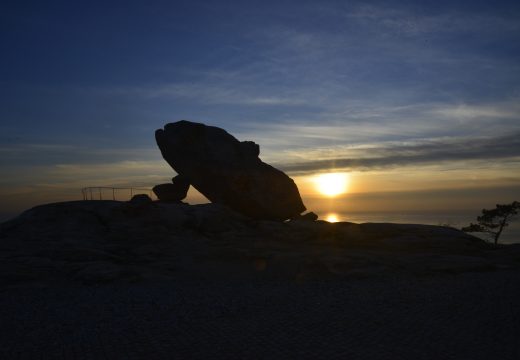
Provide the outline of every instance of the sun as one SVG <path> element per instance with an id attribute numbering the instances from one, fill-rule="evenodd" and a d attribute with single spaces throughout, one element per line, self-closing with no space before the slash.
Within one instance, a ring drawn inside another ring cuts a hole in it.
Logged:
<path id="1" fill-rule="evenodd" d="M 317 176 L 315 180 L 318 191 L 324 195 L 330 197 L 334 197 L 343 193 L 347 192 L 348 178 L 348 174 L 344 173 L 325 173 Z"/>

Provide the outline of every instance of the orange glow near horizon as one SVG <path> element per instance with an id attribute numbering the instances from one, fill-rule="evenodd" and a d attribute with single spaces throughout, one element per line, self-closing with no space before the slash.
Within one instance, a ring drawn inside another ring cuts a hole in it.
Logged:
<path id="1" fill-rule="evenodd" d="M 332 223 L 339 222 L 339 218 L 338 218 L 337 214 L 333 213 L 331 213 L 327 215 L 325 220 L 328 222 Z"/>
<path id="2" fill-rule="evenodd" d="M 322 194 L 328 197 L 334 197 L 344 193 L 347 191 L 347 188 L 349 177 L 347 173 L 327 173 L 316 176 L 315 181 L 316 186 L 318 191 Z"/>

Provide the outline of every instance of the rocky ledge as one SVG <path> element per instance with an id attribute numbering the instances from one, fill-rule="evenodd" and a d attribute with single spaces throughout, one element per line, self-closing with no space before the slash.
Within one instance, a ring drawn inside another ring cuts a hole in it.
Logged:
<path id="1" fill-rule="evenodd" d="M 512 245 L 494 248 L 481 240 L 452 228 L 437 226 L 410 224 L 372 223 L 358 224 L 346 222 L 305 221 L 305 218 L 283 222 L 250 219 L 218 204 L 193 205 L 145 201 L 122 202 L 114 201 L 77 201 L 42 205 L 29 210 L 12 220 L 0 225 L 0 282 L 1 286 L 88 283 L 158 281 L 179 278 L 187 279 L 208 278 L 269 278 L 301 281 L 334 277 L 373 277 L 404 274 L 422 276 L 477 271 L 495 271 L 520 268 L 520 245 Z"/>

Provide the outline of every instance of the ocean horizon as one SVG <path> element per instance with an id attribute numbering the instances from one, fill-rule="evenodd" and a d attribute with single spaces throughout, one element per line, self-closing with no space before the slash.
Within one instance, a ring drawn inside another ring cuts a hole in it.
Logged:
<path id="1" fill-rule="evenodd" d="M 452 212 L 448 211 L 444 212 L 439 211 L 431 212 L 424 211 L 418 212 L 341 212 L 330 211 L 326 212 L 317 212 L 320 220 L 325 220 L 334 222 L 339 221 L 343 221 L 357 223 L 387 223 L 418 224 L 448 226 L 459 229 L 476 221 L 477 216 L 480 215 L 479 210 L 473 213 L 469 212 Z M 519 220 L 510 222 L 509 226 L 505 228 L 498 242 L 504 244 L 520 243 L 520 218 Z M 471 234 L 485 239 L 485 237 L 476 233 Z"/>

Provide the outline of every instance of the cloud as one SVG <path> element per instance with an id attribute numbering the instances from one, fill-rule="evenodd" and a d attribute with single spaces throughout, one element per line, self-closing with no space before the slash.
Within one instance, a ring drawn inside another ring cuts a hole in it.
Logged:
<path id="1" fill-rule="evenodd" d="M 369 101 L 346 101 L 321 111 L 293 116 L 288 116 L 278 123 L 249 121 L 232 133 L 241 140 L 253 140 L 260 144 L 262 157 L 269 161 L 288 163 L 292 161 L 299 162 L 302 158 L 315 159 L 318 152 L 335 153 L 349 151 L 356 147 L 367 148 L 378 144 L 423 142 L 427 139 L 443 139 L 454 138 L 458 139 L 471 138 L 480 139 L 488 137 L 500 137 L 520 131 L 519 123 L 518 106 L 516 101 L 509 101 L 476 105 L 454 105 L 439 103 L 419 103 L 403 106 L 385 104 L 385 99 L 378 99 L 383 102 L 375 105 Z"/>
<path id="2" fill-rule="evenodd" d="M 86 146 L 88 145 L 75 145 L 68 143 L 28 143 L 20 142 L 0 146 L 0 165 L 7 167 L 41 166 L 50 165 L 77 164 L 82 164 L 86 166 L 90 164 L 115 163 L 122 161 L 155 161 L 160 158 L 160 153 L 155 148 L 141 147 L 130 148 L 116 147 L 109 147 L 98 145 Z"/>
<path id="3" fill-rule="evenodd" d="M 423 140 L 410 143 L 389 143 L 371 147 L 367 146 L 360 148 L 349 149 L 351 154 L 358 154 L 358 157 L 348 157 L 338 156 L 338 150 L 334 157 L 288 164 L 278 163 L 278 167 L 292 174 L 299 174 L 333 169 L 362 170 L 402 167 L 425 164 L 433 164 L 449 162 L 466 162 L 463 167 L 470 167 L 467 161 L 486 162 L 492 160 L 497 160 L 503 163 L 511 162 L 514 168 L 520 167 L 520 132 L 506 136 L 490 138 L 454 138 Z"/>
<path id="4" fill-rule="evenodd" d="M 422 36 L 429 34 L 465 33 L 470 32 L 485 34 L 491 33 L 505 35 L 503 33 L 520 31 L 520 25 L 516 19 L 504 15 L 473 12 L 467 10 L 463 12 L 455 9 L 441 13 L 435 12 L 426 13 L 418 11 L 412 7 L 398 6 L 384 6 L 361 4 L 363 5 L 355 5 L 344 11 L 342 15 L 349 19 L 352 19 L 372 25 L 381 26 L 398 34 L 403 34 L 411 36 Z"/>
<path id="5" fill-rule="evenodd" d="M 507 102 L 496 104 L 492 106 L 488 105 L 475 105 L 461 104 L 454 106 L 448 106 L 431 110 L 434 114 L 453 119 L 469 119 L 486 118 L 495 120 L 498 119 L 513 119 L 518 120 L 520 117 L 520 104 L 517 100 L 513 102 Z"/>
<path id="6" fill-rule="evenodd" d="M 288 15 L 290 21 L 280 21 L 280 16 L 270 17 L 263 27 L 245 27 L 220 52 L 208 52 L 202 60 L 171 69 L 159 82 L 112 87 L 112 94 L 141 102 L 156 114 L 161 110 L 166 114 L 182 109 L 185 114 L 196 116 L 203 115 L 224 124 L 226 117 L 237 124 L 236 129 L 262 122 L 266 125 L 320 122 L 326 126 L 335 122 L 346 123 L 362 134 L 370 122 L 393 128 L 395 122 L 403 120 L 402 132 L 415 132 L 415 136 L 421 136 L 421 131 L 430 132 L 435 126 L 431 119 L 441 119 L 443 127 L 464 131 L 458 124 L 447 124 L 448 118 L 475 119 L 487 111 L 487 117 L 504 119 L 496 109 L 478 109 L 478 115 L 473 104 L 498 102 L 518 95 L 517 80 L 520 70 L 516 57 L 490 49 L 509 48 L 507 37 L 519 33 L 519 22 L 504 15 L 471 11 L 449 10 L 429 12 L 413 6 L 378 4 L 367 5 L 361 1 L 347 4 L 303 4 Z M 362 129 L 353 123 L 365 122 Z M 466 39 L 469 31 L 471 40 Z"/>
<path id="7" fill-rule="evenodd" d="M 184 105 L 212 107 L 216 105 L 241 106 L 275 107 L 288 106 L 309 107 L 309 103 L 305 93 L 300 90 L 282 86 L 266 84 L 259 79 L 249 79 L 250 75 L 243 72 L 240 75 L 231 71 L 227 77 L 221 70 L 219 75 L 216 79 L 214 74 L 207 74 L 203 72 L 204 77 L 190 82 L 177 82 L 162 84 L 136 86 L 116 87 L 108 89 L 90 89 L 94 92 L 105 92 L 113 96 L 138 98 L 145 101 L 156 100 L 180 103 Z"/>

